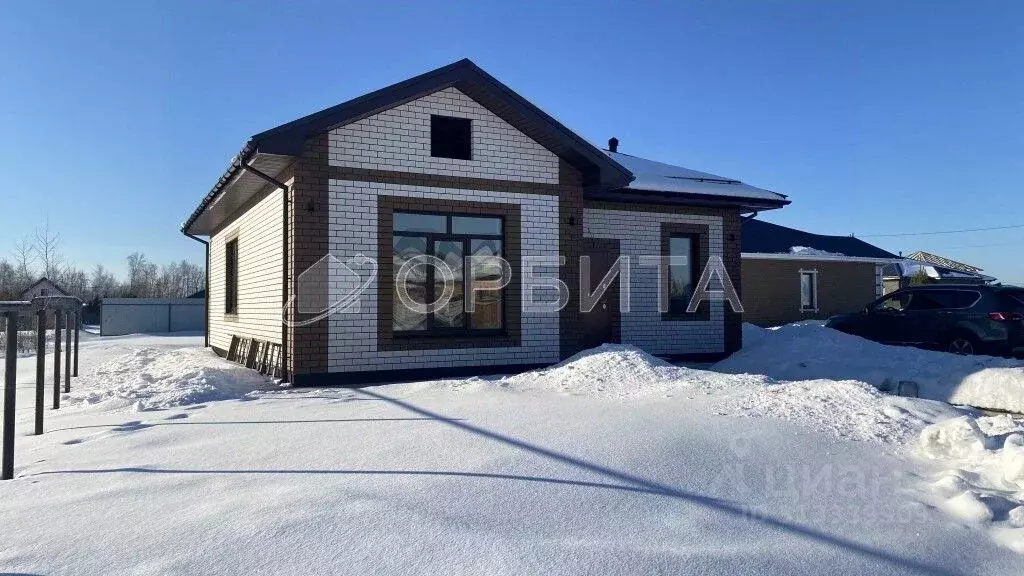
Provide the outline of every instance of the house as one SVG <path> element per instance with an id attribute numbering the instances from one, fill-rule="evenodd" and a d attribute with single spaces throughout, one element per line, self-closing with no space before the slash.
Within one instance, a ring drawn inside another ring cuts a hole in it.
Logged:
<path id="1" fill-rule="evenodd" d="M 601 342 L 623 342 L 666 356 L 723 356 L 741 347 L 741 315 L 720 299 L 703 299 L 691 313 L 687 305 L 709 262 L 708 278 L 727 272 L 739 290 L 741 215 L 788 205 L 784 196 L 725 178 L 619 153 L 614 138 L 606 151 L 597 148 L 466 59 L 252 136 L 182 227 L 184 234 L 207 244 L 208 343 L 220 354 L 228 354 L 234 344 L 279 347 L 284 376 L 295 384 L 344 384 L 484 372 L 515 371 L 551 364 Z M 509 279 L 502 266 L 464 271 L 462 256 L 503 257 L 509 264 Z M 607 272 L 612 279 L 599 302 L 589 297 Z M 407 264 L 435 256 L 448 267 Z M 627 287 L 619 256 L 631 258 Z M 582 256 L 589 256 L 590 274 L 581 281 Z M 438 309 L 425 306 L 438 300 L 448 303 Z M 628 295 L 630 306 L 616 306 Z"/>
<path id="2" fill-rule="evenodd" d="M 996 278 L 982 274 L 982 269 L 977 267 L 923 251 L 917 251 L 905 258 L 886 266 L 883 273 L 884 277 L 884 293 L 888 293 L 911 284 L 915 278 L 920 277 L 927 283 L 954 283 L 983 284 L 995 282 Z"/>
<path id="3" fill-rule="evenodd" d="M 28 300 L 40 296 L 71 296 L 63 288 L 53 281 L 45 277 L 42 277 L 24 290 L 19 296 L 19 300 Z"/>
<path id="4" fill-rule="evenodd" d="M 837 314 L 857 311 L 882 294 L 882 267 L 899 257 L 852 236 L 819 235 L 754 219 L 744 219 L 742 226 L 742 265 L 744 320 L 762 326 L 774 326 L 800 320 L 825 318 Z"/>

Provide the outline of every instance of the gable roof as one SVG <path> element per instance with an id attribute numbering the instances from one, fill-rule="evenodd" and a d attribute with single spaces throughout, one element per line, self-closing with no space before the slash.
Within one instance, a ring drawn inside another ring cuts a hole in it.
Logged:
<path id="1" fill-rule="evenodd" d="M 976 274 L 984 269 L 956 261 L 940 256 L 922 251 L 917 251 L 907 257 L 910 259 L 931 264 L 957 272 L 968 274 Z"/>
<path id="2" fill-rule="evenodd" d="M 21 292 L 22 296 L 23 295 L 27 294 L 37 287 L 46 282 L 61 294 L 66 296 L 70 295 L 67 291 L 63 289 L 60 285 L 44 276 L 32 284 Z"/>
<path id="3" fill-rule="evenodd" d="M 742 222 L 741 239 L 741 252 L 745 254 L 783 254 L 808 257 L 825 256 L 889 260 L 898 259 L 898 256 L 852 236 L 836 236 L 815 234 L 754 219 L 747 219 Z"/>
<path id="4" fill-rule="evenodd" d="M 632 177 L 630 172 L 608 157 L 604 153 L 484 71 L 467 58 L 284 124 L 252 136 L 239 153 L 233 158 L 229 167 L 182 227 L 187 234 L 208 234 L 211 230 L 211 225 L 192 226 L 220 193 L 233 187 L 241 188 L 246 201 L 268 184 L 255 176 L 246 176 L 240 165 L 250 161 L 262 171 L 272 176 L 277 174 L 301 154 L 308 138 L 359 120 L 448 87 L 456 88 L 579 170 L 583 176 L 585 186 L 592 188 L 611 188 L 625 186 Z M 238 208 L 245 202 L 240 198 L 226 204 L 222 211 Z"/>
<path id="5" fill-rule="evenodd" d="M 781 207 L 790 202 L 785 195 L 748 185 L 739 180 L 720 176 L 617 152 L 604 151 L 608 156 L 629 170 L 635 178 L 621 190 L 636 192 L 638 196 L 648 192 L 659 193 L 668 197 L 678 196 L 689 201 L 702 198 L 711 201 L 738 203 L 752 209 L 768 209 Z"/>

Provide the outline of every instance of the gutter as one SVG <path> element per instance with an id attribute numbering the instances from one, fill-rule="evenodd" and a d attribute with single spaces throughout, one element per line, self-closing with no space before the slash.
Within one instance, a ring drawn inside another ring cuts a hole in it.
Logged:
<path id="1" fill-rule="evenodd" d="M 197 237 L 187 232 L 187 228 L 183 226 L 182 232 L 185 236 L 203 244 L 205 249 L 205 287 L 204 310 L 204 347 L 210 347 L 209 337 L 210 329 L 209 307 L 210 295 L 210 250 L 209 241 Z"/>
<path id="2" fill-rule="evenodd" d="M 248 171 L 273 186 L 283 191 L 282 216 L 282 314 L 289 301 L 288 291 L 289 283 L 289 198 L 290 190 L 287 185 L 268 175 L 247 163 L 247 159 L 240 155 L 232 166 L 237 166 L 239 171 Z M 280 358 L 282 382 L 291 382 L 291 376 L 288 372 L 288 326 L 286 322 L 287 318 L 282 318 L 281 331 L 281 354 Z"/>

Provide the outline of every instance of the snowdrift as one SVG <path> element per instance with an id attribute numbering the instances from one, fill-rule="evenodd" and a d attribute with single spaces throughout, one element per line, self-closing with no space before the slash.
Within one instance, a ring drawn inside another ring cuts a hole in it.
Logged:
<path id="1" fill-rule="evenodd" d="M 1020 553 L 1024 553 L 1024 420 L 1015 420 L 1007 414 L 993 417 L 974 417 L 966 416 L 943 421 L 927 427 L 920 433 L 919 452 L 922 457 L 936 461 L 942 469 L 926 488 L 930 492 L 933 505 L 965 524 L 980 526 L 988 530 L 996 541 Z"/>
<path id="2" fill-rule="evenodd" d="M 152 347 L 144 347 L 115 357 L 101 364 L 74 380 L 71 393 L 63 395 L 62 404 L 73 406 L 103 405 L 107 407 L 134 406 L 136 410 L 153 410 L 237 398 L 255 390 L 270 387 L 270 381 L 255 371 L 236 365 L 218 357 L 209 350 L 191 347 L 173 349 Z"/>
<path id="3" fill-rule="evenodd" d="M 713 370 L 736 374 L 746 373 L 763 374 L 775 379 L 791 381 L 823 379 L 834 380 L 856 380 L 896 393 L 902 380 L 916 382 L 919 397 L 952 403 L 1022 413 L 1024 409 L 1024 362 L 984 356 L 967 357 L 908 347 L 887 346 L 826 328 L 819 323 L 798 323 L 770 329 L 744 325 L 744 348 L 716 365 Z"/>
<path id="4" fill-rule="evenodd" d="M 604 397 L 631 398 L 643 396 L 671 394 L 672 390 L 679 387 L 684 379 L 694 371 L 673 365 L 633 346 L 606 344 L 599 347 L 586 350 L 552 367 L 535 370 L 504 378 L 498 384 L 504 388 L 517 391 L 549 391 L 570 395 Z"/>

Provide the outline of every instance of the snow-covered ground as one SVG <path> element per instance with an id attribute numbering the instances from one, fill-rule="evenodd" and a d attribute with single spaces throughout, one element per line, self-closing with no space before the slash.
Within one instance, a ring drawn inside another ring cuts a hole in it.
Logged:
<path id="1" fill-rule="evenodd" d="M 1024 561 L 996 531 L 1013 530 L 1011 511 L 991 506 L 991 519 L 967 502 L 947 502 L 969 490 L 978 501 L 986 499 L 977 471 L 1007 460 L 988 439 L 968 451 L 942 438 L 971 438 L 962 432 L 935 434 L 931 424 L 965 416 L 994 437 L 1010 433 L 1014 419 L 990 420 L 934 401 L 884 396 L 862 382 L 820 379 L 790 384 L 759 375 L 729 374 L 671 366 L 630 347 L 604 346 L 542 371 L 507 377 L 474 378 L 350 389 L 281 388 L 200 349 L 201 338 L 90 337 L 82 343 L 82 373 L 58 414 L 47 410 L 47 434 L 29 437 L 34 360 L 20 362 L 17 478 L 0 484 L 0 572 L 62 574 L 272 573 L 346 574 L 1021 574 Z M 932 484 L 956 469 L 973 486 L 943 497 Z"/>
<path id="2" fill-rule="evenodd" d="M 820 322 L 804 322 L 768 329 L 744 324 L 743 350 L 715 365 L 715 369 L 722 372 L 761 374 L 780 380 L 856 380 L 898 394 L 902 383 L 905 390 L 916 388 L 920 397 L 983 408 L 1024 413 L 1024 361 L 983 356 L 961 356 L 909 347 L 888 346 L 823 327 Z"/>

